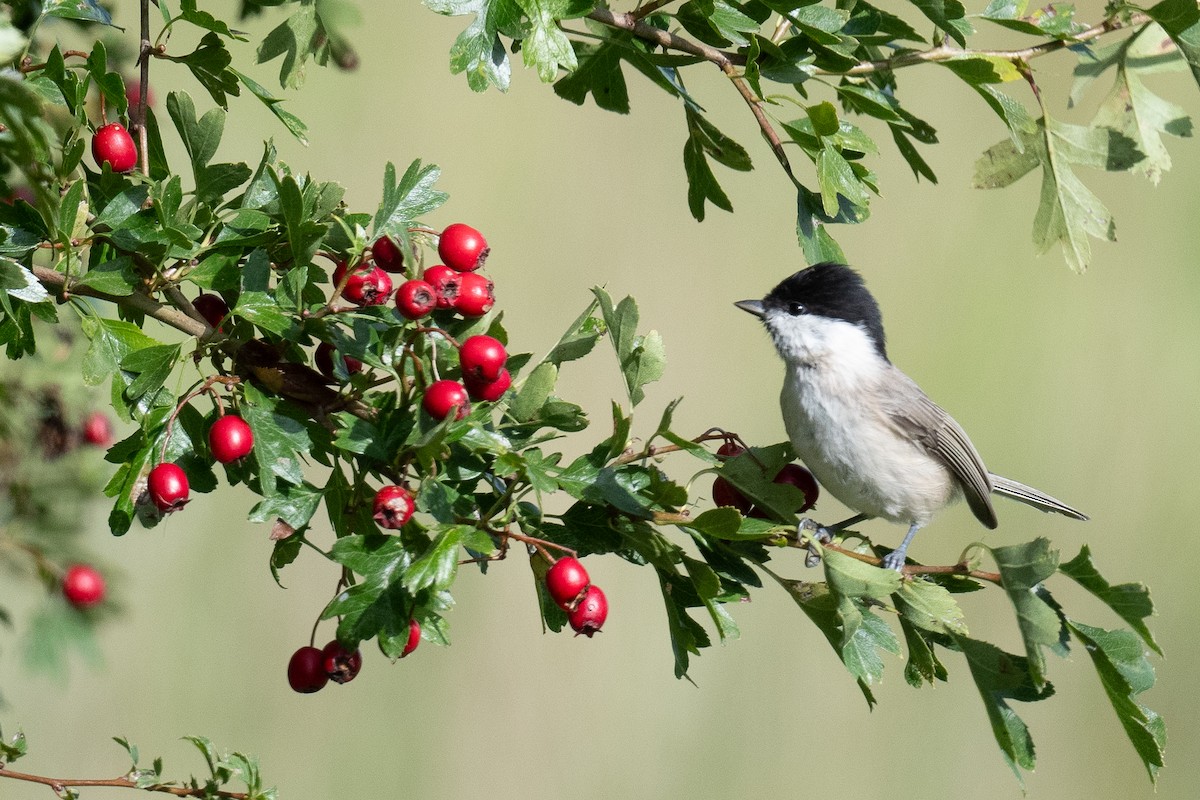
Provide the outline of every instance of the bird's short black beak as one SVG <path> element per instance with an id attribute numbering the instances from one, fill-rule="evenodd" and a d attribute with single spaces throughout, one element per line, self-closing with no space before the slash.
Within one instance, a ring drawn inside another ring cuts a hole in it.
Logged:
<path id="1" fill-rule="evenodd" d="M 761 319 L 766 315 L 762 300 L 742 300 L 734 303 L 735 306 Z"/>

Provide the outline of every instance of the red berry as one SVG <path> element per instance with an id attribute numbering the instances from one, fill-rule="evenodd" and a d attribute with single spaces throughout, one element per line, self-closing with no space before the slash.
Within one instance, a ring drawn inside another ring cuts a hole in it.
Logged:
<path id="1" fill-rule="evenodd" d="M 444 379 L 435 382 L 426 389 L 422 402 L 423 408 L 432 416 L 440 420 L 445 419 L 456 409 L 455 419 L 462 419 L 470 410 L 467 392 L 463 385 L 453 380 Z"/>
<path id="2" fill-rule="evenodd" d="M 399 273 L 404 271 L 404 255 L 398 245 L 388 236 L 382 236 L 373 243 L 371 250 L 373 258 L 377 266 L 391 273 Z"/>
<path id="3" fill-rule="evenodd" d="M 438 251 L 440 258 L 450 267 L 461 272 L 473 271 L 481 267 L 489 254 L 490 249 L 481 233 L 470 226 L 460 223 L 448 225 L 439 238 Z"/>
<path id="4" fill-rule="evenodd" d="M 130 118 L 134 115 L 140 102 L 140 95 L 141 85 L 139 79 L 133 78 L 125 83 L 125 92 L 129 110 Z M 148 88 L 147 93 L 147 104 L 152 108 L 155 104 L 155 96 L 152 88 Z"/>
<path id="5" fill-rule="evenodd" d="M 467 390 L 470 397 L 475 400 L 493 402 L 499 400 L 510 387 L 512 382 L 510 372 L 506 369 L 502 369 L 499 376 L 494 381 L 486 381 L 470 379 L 464 381 Z"/>
<path id="6" fill-rule="evenodd" d="M 375 496 L 373 506 L 373 517 L 380 526 L 387 529 L 400 529 L 412 516 L 415 509 L 415 503 L 412 495 L 404 486 L 390 485 L 379 489 Z"/>
<path id="7" fill-rule="evenodd" d="M 485 335 L 476 335 L 470 337 L 463 342 L 459 352 L 459 358 L 464 380 L 494 381 L 499 377 L 507 358 L 507 353 L 503 344 L 493 337 Z"/>
<path id="8" fill-rule="evenodd" d="M 800 489 L 804 495 L 804 501 L 800 507 L 796 509 L 796 513 L 802 513 L 814 507 L 819 495 L 818 485 L 812 473 L 806 468 L 797 464 L 786 464 L 774 477 L 773 482 L 777 484 L 790 484 Z M 770 517 L 767 513 L 755 507 L 749 512 L 749 516 L 764 519 Z"/>
<path id="9" fill-rule="evenodd" d="M 545 576 L 546 588 L 554 602 L 565 610 L 572 611 L 583 596 L 590 583 L 588 573 L 581 563 L 575 557 L 567 556 L 557 560 L 549 569 Z"/>
<path id="10" fill-rule="evenodd" d="M 462 275 L 447 266 L 438 264 L 427 268 L 423 274 L 423 280 L 432 286 L 436 295 L 436 308 L 441 309 L 455 308 L 456 300 L 460 292 Z"/>
<path id="11" fill-rule="evenodd" d="M 181 509 L 189 500 L 189 485 L 187 477 L 183 470 L 176 463 L 164 462 L 151 469 L 147 479 L 147 488 L 150 498 L 157 508 L 165 513 L 170 513 Z"/>
<path id="12" fill-rule="evenodd" d="M 329 676 L 324 667 L 324 655 L 321 649 L 310 646 L 300 647 L 292 656 L 287 667 L 287 675 L 289 684 L 294 691 L 301 693 L 313 693 L 323 688 L 329 680 Z"/>
<path id="13" fill-rule="evenodd" d="M 112 424 L 108 416 L 100 411 L 93 411 L 85 420 L 82 427 L 82 438 L 86 443 L 97 446 L 106 447 L 112 444 L 114 436 Z"/>
<path id="14" fill-rule="evenodd" d="M 744 452 L 744 448 L 739 444 L 732 440 L 725 440 L 717 450 L 717 455 L 721 457 L 731 457 L 736 456 Z"/>
<path id="15" fill-rule="evenodd" d="M 106 591 L 105 583 L 99 572 L 89 565 L 73 565 L 66 572 L 62 581 L 62 590 L 65 597 L 76 608 L 86 608 L 94 606 L 103 601 Z"/>
<path id="16" fill-rule="evenodd" d="M 323 657 L 322 667 L 329 679 L 339 684 L 343 684 L 354 679 L 360 671 L 362 664 L 362 656 L 360 650 L 349 651 L 336 640 L 332 640 L 321 651 Z"/>
<path id="17" fill-rule="evenodd" d="M 321 342 L 316 349 L 314 356 L 314 365 L 326 378 L 333 379 L 335 374 L 333 360 L 335 349 L 331 343 Z M 363 366 L 361 361 L 351 357 L 339 356 L 343 367 L 346 374 L 351 375 L 361 372 Z"/>
<path id="18" fill-rule="evenodd" d="M 415 618 L 410 621 L 408 641 L 402 651 L 400 658 L 403 658 L 412 653 L 419 646 L 421 639 L 421 627 Z"/>
<path id="19" fill-rule="evenodd" d="M 120 123 L 111 123 L 96 130 L 92 139 L 92 153 L 97 166 L 101 168 L 107 161 L 114 173 L 122 173 L 130 171 L 136 166 L 138 155 L 132 136 Z"/>
<path id="20" fill-rule="evenodd" d="M 413 320 L 421 318 L 431 313 L 437 304 L 439 295 L 431 284 L 423 280 L 408 280 L 400 285 L 396 293 L 396 305 L 399 312 L 405 317 Z"/>
<path id="21" fill-rule="evenodd" d="M 377 267 L 372 267 L 365 269 L 359 269 L 353 272 L 348 279 L 342 293 L 342 297 L 349 302 L 361 306 L 372 306 L 386 303 L 391 294 L 393 286 L 391 279 L 385 271 Z"/>
<path id="22" fill-rule="evenodd" d="M 735 508 L 743 515 L 747 515 L 751 510 L 752 502 L 747 498 L 728 481 L 723 476 L 718 476 L 714 481 L 712 489 L 713 502 L 718 506 L 726 506 Z"/>
<path id="23" fill-rule="evenodd" d="M 215 460 L 224 464 L 235 461 L 249 454 L 253 450 L 254 438 L 251 428 L 241 417 L 231 414 L 218 417 L 209 430 L 209 448 Z"/>
<path id="24" fill-rule="evenodd" d="M 212 328 L 217 328 L 229 313 L 229 306 L 220 295 L 208 293 L 202 293 L 193 300 L 193 305 L 196 309 Z"/>
<path id="25" fill-rule="evenodd" d="M 476 273 L 460 273 L 461 279 L 461 285 L 457 296 L 454 301 L 454 308 L 465 317 L 477 317 L 482 316 L 490 310 L 495 302 L 493 282 L 485 277 Z"/>
<path id="26" fill-rule="evenodd" d="M 598 586 L 592 584 L 587 589 L 582 599 L 573 611 L 569 613 L 568 621 L 572 628 L 578 634 L 583 634 L 590 637 L 600 630 L 606 619 L 608 611 L 608 604 L 605 596 Z"/>

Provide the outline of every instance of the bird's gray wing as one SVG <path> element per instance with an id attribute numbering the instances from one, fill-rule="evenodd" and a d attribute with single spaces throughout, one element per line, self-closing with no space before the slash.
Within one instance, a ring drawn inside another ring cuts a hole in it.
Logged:
<path id="1" fill-rule="evenodd" d="M 991 503 L 992 484 L 989 473 L 980 456 L 964 430 L 948 413 L 935 403 L 910 379 L 900 374 L 911 390 L 906 393 L 883 399 L 883 405 L 891 421 L 903 435 L 910 437 L 948 467 L 962 488 L 967 504 L 980 522 L 988 528 L 997 528 L 998 521 Z"/>

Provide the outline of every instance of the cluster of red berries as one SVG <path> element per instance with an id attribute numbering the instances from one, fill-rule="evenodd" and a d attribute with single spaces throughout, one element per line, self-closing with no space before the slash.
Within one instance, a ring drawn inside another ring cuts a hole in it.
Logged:
<path id="1" fill-rule="evenodd" d="M 209 450 L 216 461 L 223 464 L 231 463 L 245 457 L 253 450 L 254 438 L 251 427 L 238 415 L 226 414 L 217 418 L 210 428 L 208 436 Z M 170 513 L 181 509 L 189 500 L 190 486 L 185 472 L 179 465 L 172 462 L 163 462 L 151 469 L 147 477 L 147 493 L 151 502 L 163 513 Z"/>
<path id="2" fill-rule="evenodd" d="M 474 335 L 465 340 L 459 348 L 459 358 L 462 380 L 443 379 L 434 382 L 426 388 L 422 401 L 423 408 L 432 416 L 438 419 L 446 419 L 453 413 L 456 419 L 462 419 L 470 412 L 470 400 L 493 402 L 500 399 L 511 385 L 511 375 L 505 367 L 508 355 L 504 345 L 496 338 L 486 335 Z"/>
<path id="3" fill-rule="evenodd" d="M 287 669 L 288 684 L 297 693 L 311 693 L 320 691 L 330 680 L 341 685 L 354 679 L 362 668 L 362 657 L 360 649 L 349 651 L 336 640 L 332 640 L 322 648 L 306 646 L 300 648 L 291 655 Z M 414 652 L 421 640 L 421 626 L 415 619 L 410 621 L 408 639 L 400 657 L 405 657 Z"/>
<path id="4" fill-rule="evenodd" d="M 587 571 L 577 558 L 566 556 L 557 560 L 546 573 L 545 580 L 546 589 L 555 603 L 567 613 L 569 624 L 576 633 L 590 637 L 601 629 L 606 619 L 608 611 L 607 599 L 599 587 L 591 583 Z"/>
<path id="5" fill-rule="evenodd" d="M 777 484 L 789 484 L 801 490 L 805 499 L 802 505 L 795 512 L 802 513 L 814 507 L 819 495 L 818 484 L 810 471 L 801 465 L 790 463 L 779 469 L 772 481 Z M 743 516 L 766 519 L 771 515 L 756 506 L 727 480 L 719 475 L 714 481 L 711 494 L 716 505 L 736 508 Z M 717 455 L 726 458 L 732 458 L 744 452 L 744 448 L 735 442 L 727 439 L 717 450 Z"/>
<path id="6" fill-rule="evenodd" d="M 76 564 L 68 568 L 61 581 L 61 589 L 64 596 L 71 605 L 79 609 L 91 608 L 102 602 L 106 594 L 106 586 L 102 576 L 96 569 L 89 565 L 83 564 Z"/>

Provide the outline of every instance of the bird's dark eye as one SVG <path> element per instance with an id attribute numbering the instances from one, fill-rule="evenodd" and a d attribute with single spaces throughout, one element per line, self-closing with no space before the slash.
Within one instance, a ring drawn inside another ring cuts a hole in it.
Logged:
<path id="1" fill-rule="evenodd" d="M 805 313 L 805 307 L 803 304 L 796 301 L 792 301 L 787 303 L 786 307 L 787 313 L 793 316 L 797 316 Z"/>

